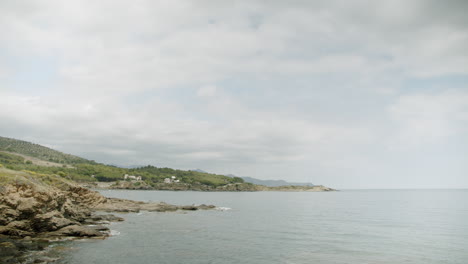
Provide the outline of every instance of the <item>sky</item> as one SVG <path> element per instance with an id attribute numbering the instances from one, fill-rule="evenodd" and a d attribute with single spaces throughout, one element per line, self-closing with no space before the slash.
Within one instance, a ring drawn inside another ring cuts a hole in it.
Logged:
<path id="1" fill-rule="evenodd" d="M 303 1 L 251 0 L 247 1 L 173 0 L 31 1 L 0 1 L 0 135 L 29 141 L 100 162 L 119 165 L 151 165 L 183 169 L 200 169 L 215 173 L 321 184 L 335 188 L 468 188 L 468 1 L 401 1 Z"/>

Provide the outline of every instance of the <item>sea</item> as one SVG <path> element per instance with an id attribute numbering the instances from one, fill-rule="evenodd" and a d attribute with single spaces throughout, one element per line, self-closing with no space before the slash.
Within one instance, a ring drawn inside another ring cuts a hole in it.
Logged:
<path id="1" fill-rule="evenodd" d="M 217 210 L 174 212 L 148 212 L 116 214 L 125 217 L 126 221 L 110 224 L 113 236 L 103 240 L 84 240 L 69 242 L 63 247 L 62 258 L 56 263 L 71 264 L 94 263 L 98 264 L 193 263 L 238 263 L 267 264 L 276 263 L 301 264 L 305 263 L 330 264 L 389 264 L 400 263 L 423 264 L 468 264 L 468 190 L 346 190 L 335 192 L 187 192 L 153 191 L 105 190 L 101 194 L 106 196 L 144 201 L 162 201 L 177 205 L 212 204 L 217 206 Z"/>

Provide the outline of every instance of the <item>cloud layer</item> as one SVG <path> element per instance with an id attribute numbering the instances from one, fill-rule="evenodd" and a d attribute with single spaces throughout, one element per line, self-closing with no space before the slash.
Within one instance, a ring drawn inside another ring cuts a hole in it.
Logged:
<path id="1" fill-rule="evenodd" d="M 218 173 L 231 173 L 269 179 L 280 178 L 295 181 L 309 181 L 341 188 L 468 187 L 466 155 L 468 120 L 468 20 L 462 11 L 468 7 L 463 0 L 445 6 L 436 1 L 353 1 L 344 3 L 339 1 L 248 1 L 233 3 L 214 1 L 115 1 L 82 1 L 75 3 L 51 0 L 0 3 L 0 134 L 32 141 L 103 162 L 126 165 L 147 164 L 187 169 L 199 168 Z"/>

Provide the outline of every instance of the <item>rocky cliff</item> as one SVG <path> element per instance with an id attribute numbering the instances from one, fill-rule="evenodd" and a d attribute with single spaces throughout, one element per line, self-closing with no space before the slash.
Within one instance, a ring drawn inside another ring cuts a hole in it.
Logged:
<path id="1" fill-rule="evenodd" d="M 15 171 L 0 168 L 0 234 L 12 237 L 26 237 L 83 236 L 106 236 L 108 229 L 104 227 L 96 227 L 95 224 L 106 223 L 110 220 L 123 220 L 117 217 L 92 214 L 96 211 L 117 212 L 137 212 L 141 210 L 164 212 L 165 211 L 210 209 L 215 207 L 206 205 L 194 206 L 177 206 L 164 203 L 147 203 L 122 199 L 107 198 L 94 191 L 82 187 L 75 183 L 57 176 Z"/>
<path id="2" fill-rule="evenodd" d="M 201 206 L 177 206 L 164 203 L 148 203 L 119 199 L 107 198 L 94 191 L 81 187 L 75 183 L 55 175 L 47 175 L 24 171 L 16 171 L 0 168 L 0 263 L 27 263 L 21 260 L 24 255 L 24 250 L 35 249 L 40 249 L 39 242 L 86 237 L 103 238 L 110 235 L 110 231 L 105 225 L 112 221 L 123 221 L 123 219 L 113 215 L 95 214 L 96 211 L 115 212 L 137 212 L 141 210 L 164 212 L 164 211 L 211 209 L 215 206 L 199 205 Z M 33 244 L 23 241 L 38 242 Z"/>
<path id="3" fill-rule="evenodd" d="M 96 192 L 81 187 L 57 176 L 15 171 L 0 169 L 0 234 L 12 237 L 75 236 L 106 236 L 106 229 L 98 230 L 91 228 L 86 228 L 83 224 L 92 217 L 92 208 L 107 199 Z"/>

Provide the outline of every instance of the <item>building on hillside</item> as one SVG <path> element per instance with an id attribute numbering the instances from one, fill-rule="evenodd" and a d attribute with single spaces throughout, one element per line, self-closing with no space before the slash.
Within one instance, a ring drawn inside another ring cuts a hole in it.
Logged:
<path id="1" fill-rule="evenodd" d="M 124 180 L 128 180 L 126 179 L 140 181 L 142 180 L 142 177 L 141 176 L 137 176 L 125 174 L 124 176 Z"/>
<path id="2" fill-rule="evenodd" d="M 166 178 L 164 179 L 164 183 L 178 183 L 181 181 L 177 179 L 176 180 L 176 176 L 171 176 L 170 178 Z"/>

